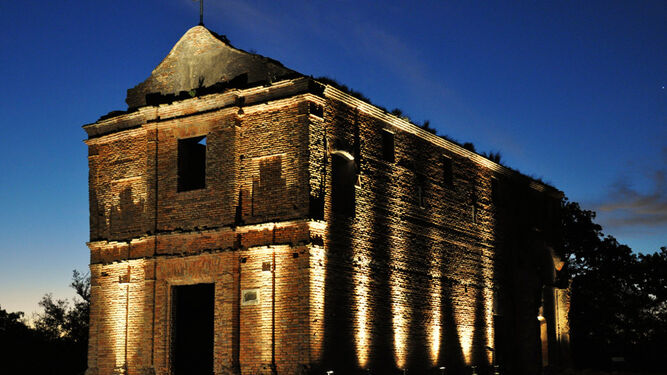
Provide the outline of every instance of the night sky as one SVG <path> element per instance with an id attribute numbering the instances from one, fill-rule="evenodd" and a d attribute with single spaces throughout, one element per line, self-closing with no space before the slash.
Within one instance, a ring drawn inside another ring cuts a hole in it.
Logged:
<path id="1" fill-rule="evenodd" d="M 332 77 L 388 109 L 399 108 L 415 122 L 427 120 L 441 133 L 462 142 L 473 142 L 479 152 L 500 151 L 503 163 L 552 184 L 587 209 L 596 210 L 604 231 L 641 253 L 652 253 L 667 243 L 667 1 L 610 1 L 440 2 L 340 1 L 288 1 L 205 0 L 205 26 L 228 37 L 234 46 L 279 60 L 288 67 L 308 75 Z M 144 80 L 188 29 L 198 23 L 198 3 L 191 0 L 150 0 L 30 1 L 0 1 L 0 67 L 3 91 L 0 101 L 0 208 L 0 306 L 6 310 L 33 313 L 42 294 L 53 291 L 55 298 L 74 295 L 68 288 L 72 269 L 87 270 L 88 209 L 87 154 L 82 126 L 113 110 L 124 110 L 126 90 Z"/>

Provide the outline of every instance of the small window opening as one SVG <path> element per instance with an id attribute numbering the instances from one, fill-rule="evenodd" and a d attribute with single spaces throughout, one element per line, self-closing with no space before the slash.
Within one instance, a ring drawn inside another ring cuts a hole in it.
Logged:
<path id="1" fill-rule="evenodd" d="M 418 205 L 420 208 L 424 208 L 425 207 L 424 200 L 425 202 L 424 196 L 423 189 L 422 185 L 417 185 L 416 190 L 416 196 Z"/>
<path id="2" fill-rule="evenodd" d="M 332 188 L 331 201 L 332 211 L 337 214 L 348 217 L 353 217 L 355 213 L 355 184 L 357 180 L 356 168 L 354 161 L 335 153 L 332 157 Z"/>
<path id="3" fill-rule="evenodd" d="M 478 214 L 477 193 L 477 188 L 474 182 L 474 180 L 472 184 L 471 201 L 471 206 L 472 222 L 477 225 L 478 219 Z"/>
<path id="4" fill-rule="evenodd" d="M 425 183 L 426 177 L 422 175 L 418 174 L 417 173 L 416 179 L 415 192 L 415 196 L 417 204 L 420 208 L 424 208 L 425 206 Z"/>
<path id="5" fill-rule="evenodd" d="M 493 203 L 497 203 L 496 204 L 500 202 L 500 194 L 499 190 L 498 181 L 496 178 L 492 178 L 491 181 L 491 195 Z"/>
<path id="6" fill-rule="evenodd" d="M 314 115 L 318 117 L 322 118 L 324 113 L 323 106 L 312 102 L 309 102 L 309 110 L 310 114 Z"/>
<path id="7" fill-rule="evenodd" d="M 272 262 L 270 261 L 266 261 L 262 263 L 262 271 L 272 271 Z"/>
<path id="8" fill-rule="evenodd" d="M 449 187 L 453 185 L 452 161 L 450 157 L 448 157 L 444 156 L 442 158 L 443 184 L 444 186 L 448 186 Z"/>
<path id="9" fill-rule="evenodd" d="M 472 222 L 475 224 L 477 224 L 478 220 L 478 210 L 476 202 L 473 202 L 472 207 Z"/>
<path id="10" fill-rule="evenodd" d="M 382 146 L 383 160 L 390 162 L 395 162 L 394 138 L 394 134 L 388 131 L 384 130 L 382 132 Z"/>
<path id="11" fill-rule="evenodd" d="M 178 140 L 178 182 L 177 191 L 181 192 L 186 191 L 205 188 L 206 170 L 206 136 L 197 137 Z"/>

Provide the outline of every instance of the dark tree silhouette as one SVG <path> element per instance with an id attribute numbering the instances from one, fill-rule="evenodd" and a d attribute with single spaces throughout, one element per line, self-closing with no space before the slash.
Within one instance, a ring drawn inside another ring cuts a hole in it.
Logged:
<path id="1" fill-rule="evenodd" d="M 43 313 L 37 315 L 35 322 L 35 328 L 46 337 L 53 339 L 62 339 L 70 341 L 75 344 L 87 343 L 88 337 L 89 316 L 90 306 L 90 277 L 80 274 L 76 269 L 73 273 L 73 280 L 70 286 L 76 291 L 78 299 L 74 299 L 72 308 L 68 300 L 54 300 L 51 294 L 46 294 L 38 304 L 44 309 Z"/>
<path id="2" fill-rule="evenodd" d="M 595 212 L 581 209 L 577 202 L 569 202 L 566 198 L 563 202 L 563 218 L 564 250 L 568 258 L 568 270 L 573 280 L 570 319 L 573 357 L 578 367 L 605 369 L 616 367 L 627 367 L 640 370 L 658 370 L 667 368 L 659 353 L 667 353 L 667 284 L 664 279 L 667 266 L 667 251 L 663 247 L 660 253 L 636 256 L 628 246 L 619 243 L 613 236 L 603 236 L 602 227 L 594 222 Z"/>
<path id="3" fill-rule="evenodd" d="M 90 278 L 74 270 L 71 286 L 77 293 L 77 298 L 71 303 L 66 300 L 54 300 L 51 294 L 46 294 L 38 304 L 44 309 L 41 313 L 37 314 L 34 323 L 34 328 L 29 326 L 25 320 L 23 312 L 10 313 L 0 308 L 0 345 L 3 349 L 3 360 L 0 369 L 0 373 L 17 374 L 83 374 L 86 368 L 88 336 L 90 289 Z"/>

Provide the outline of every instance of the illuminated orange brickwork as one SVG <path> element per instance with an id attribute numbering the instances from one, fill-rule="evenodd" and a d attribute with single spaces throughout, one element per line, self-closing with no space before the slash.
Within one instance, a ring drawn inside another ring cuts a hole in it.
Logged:
<path id="1" fill-rule="evenodd" d="M 439 373 L 442 365 L 455 374 L 472 365 L 485 370 L 496 364 L 513 374 L 532 374 L 542 366 L 538 312 L 542 304 L 549 342 L 549 365 L 565 361 L 567 349 L 566 294 L 553 287 L 558 261 L 548 249 L 558 247 L 558 191 L 499 165 L 324 83 L 299 75 L 268 60 L 247 57 L 199 26 L 189 30 L 151 77 L 128 94 L 129 111 L 112 114 L 84 127 L 89 136 L 91 255 L 92 291 L 89 374 L 174 374 L 176 303 L 174 291 L 184 285 L 213 284 L 213 373 L 218 374 L 321 374 L 332 369 L 337 374 L 369 373 Z M 188 64 L 211 63 L 210 54 L 236 63 L 234 72 L 243 72 L 242 64 L 268 63 L 264 77 L 261 65 L 250 66 L 243 77 L 201 93 L 169 95 L 184 90 L 177 68 L 186 52 Z M 185 186 L 186 146 L 205 150 L 201 180 Z M 384 131 L 392 135 L 390 159 Z M 447 176 L 444 159 L 451 162 L 451 176 Z"/>

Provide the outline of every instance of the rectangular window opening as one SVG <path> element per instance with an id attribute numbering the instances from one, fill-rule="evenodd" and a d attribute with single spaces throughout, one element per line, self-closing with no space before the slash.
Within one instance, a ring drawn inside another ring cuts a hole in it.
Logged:
<path id="1" fill-rule="evenodd" d="M 395 159 L 395 155 L 394 134 L 386 130 L 382 130 L 382 152 L 383 160 L 394 163 Z"/>
<path id="2" fill-rule="evenodd" d="M 421 208 L 424 208 L 426 199 L 425 194 L 425 190 L 426 176 L 418 173 L 417 172 L 416 177 L 414 191 L 417 205 Z"/>
<path id="3" fill-rule="evenodd" d="M 205 188 L 206 172 L 206 136 L 200 136 L 191 138 L 183 139 L 178 139 L 178 182 L 177 191 L 180 192 Z"/>
<path id="4" fill-rule="evenodd" d="M 446 156 L 442 156 L 443 185 L 446 186 L 451 187 L 453 184 L 452 159 Z"/>
<path id="5" fill-rule="evenodd" d="M 355 187 L 357 180 L 356 166 L 353 160 L 349 160 L 342 156 L 336 154 L 332 156 L 331 197 L 331 206 L 334 214 L 345 217 L 354 217 L 355 213 L 355 199 L 356 191 Z"/>
<path id="6" fill-rule="evenodd" d="M 323 111 L 323 106 L 312 102 L 309 102 L 309 110 L 310 114 L 314 115 L 318 117 L 323 118 L 324 110 Z"/>
<path id="7" fill-rule="evenodd" d="M 478 203 L 477 190 L 477 186 L 474 180 L 470 182 L 472 186 L 471 193 L 471 210 L 472 218 L 471 218 L 473 223 L 476 224 L 478 223 Z"/>

